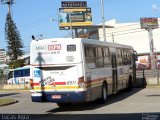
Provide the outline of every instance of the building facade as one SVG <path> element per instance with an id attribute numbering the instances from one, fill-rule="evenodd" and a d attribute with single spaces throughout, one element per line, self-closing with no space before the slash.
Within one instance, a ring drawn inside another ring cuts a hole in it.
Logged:
<path id="1" fill-rule="evenodd" d="M 133 46 L 133 47 L 137 52 L 138 53 L 145 53 L 150 52 L 150 48 L 149 39 L 148 31 L 141 28 L 140 22 L 130 23 L 117 23 L 115 19 L 108 21 L 104 24 L 106 25 L 113 26 L 113 28 L 106 28 L 106 39 L 108 42 L 112 42 L 116 43 L 129 45 Z M 160 28 L 153 30 L 153 38 L 154 50 L 155 52 L 159 52 L 160 50 Z M 103 40 L 103 30 L 101 27 L 99 30 L 99 34 L 100 40 Z M 158 21 L 160 20 L 159 18 Z"/>
<path id="2" fill-rule="evenodd" d="M 111 42 L 128 45 L 133 46 L 134 50 L 137 51 L 138 55 L 137 67 L 140 68 L 145 65 L 145 69 L 146 68 L 150 69 L 151 67 L 150 49 L 150 47 L 149 34 L 147 30 L 141 28 L 140 20 L 139 22 L 131 23 L 117 23 L 115 19 L 112 20 L 108 21 L 104 24 L 106 25 L 113 26 L 113 28 L 106 28 L 106 41 Z M 153 36 L 153 41 L 154 57 L 155 67 L 159 69 L 160 69 L 160 28 L 158 28 L 152 30 Z M 99 37 L 102 42 L 103 40 L 103 29 L 99 29 Z M 160 21 L 160 19 L 157 20 Z"/>
<path id="3" fill-rule="evenodd" d="M 0 64 L 5 64 L 6 60 L 6 53 L 5 49 L 0 49 Z"/>

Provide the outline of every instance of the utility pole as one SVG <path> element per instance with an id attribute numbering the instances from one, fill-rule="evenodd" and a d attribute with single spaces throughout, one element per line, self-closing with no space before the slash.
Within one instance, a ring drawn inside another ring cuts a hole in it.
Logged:
<path id="1" fill-rule="evenodd" d="M 106 43 L 106 34 L 105 27 L 105 23 L 104 10 L 104 2 L 105 1 L 101 0 L 101 13 L 103 26 L 103 38 Z"/>
<path id="2" fill-rule="evenodd" d="M 7 4 L 8 6 L 8 14 L 11 14 L 11 5 L 15 3 L 15 0 L 1 0 L 2 5 L 3 4 Z"/>
<path id="3" fill-rule="evenodd" d="M 73 40 L 74 38 L 73 33 L 72 20 L 71 16 L 71 12 L 69 12 L 69 20 L 70 24 L 71 36 Z"/>
<path id="4" fill-rule="evenodd" d="M 112 31 L 112 40 L 113 44 L 115 42 L 114 39 L 114 35 Z"/>
<path id="5" fill-rule="evenodd" d="M 150 53 L 151 65 L 151 69 L 154 69 L 152 70 L 156 69 L 155 61 L 154 50 L 153 36 L 152 29 L 148 29 L 149 40 L 150 46 Z"/>

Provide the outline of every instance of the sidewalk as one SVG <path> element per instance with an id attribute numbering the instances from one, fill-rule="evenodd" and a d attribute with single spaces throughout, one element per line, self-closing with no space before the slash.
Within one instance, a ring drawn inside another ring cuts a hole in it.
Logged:
<path id="1" fill-rule="evenodd" d="M 160 88 L 160 84 L 156 85 L 147 85 L 146 88 Z"/>

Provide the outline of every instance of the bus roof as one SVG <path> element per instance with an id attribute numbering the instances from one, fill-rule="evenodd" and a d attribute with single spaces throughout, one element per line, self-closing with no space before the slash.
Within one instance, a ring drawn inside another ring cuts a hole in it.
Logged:
<path id="1" fill-rule="evenodd" d="M 46 43 L 48 41 L 49 42 L 54 41 L 52 42 L 61 41 L 65 42 L 70 41 L 70 43 L 75 43 L 75 44 L 79 42 L 86 43 L 87 44 L 102 45 L 103 47 L 103 45 L 112 47 L 123 48 L 133 49 L 133 47 L 132 46 L 120 44 L 108 42 L 101 41 L 93 39 L 79 38 L 73 38 L 75 39 L 69 38 L 53 38 L 49 39 L 37 40 L 32 40 L 32 42 L 30 43 L 34 44 L 35 43 L 36 45 L 37 41 L 39 43 Z"/>
<path id="2" fill-rule="evenodd" d="M 19 70 L 30 69 L 30 66 L 26 66 L 22 67 L 16 68 L 13 70 Z"/>
<path id="3" fill-rule="evenodd" d="M 31 45 L 31 53 L 30 62 L 31 66 L 48 66 L 52 65 L 76 64 L 82 62 L 83 59 L 82 46 L 83 45 L 87 44 L 91 45 L 108 47 L 110 48 L 110 52 L 116 52 L 116 49 L 113 48 L 118 48 L 134 50 L 133 49 L 131 46 L 125 45 L 116 44 L 116 43 L 105 42 L 97 40 L 80 38 L 73 38 L 75 39 L 69 38 L 52 38 L 52 39 L 34 40 L 32 40 Z M 68 50 L 71 45 L 75 45 L 77 46 L 75 51 L 72 51 L 72 52 Z"/>
<path id="4" fill-rule="evenodd" d="M 82 42 L 88 44 L 102 45 L 103 46 L 104 45 L 112 47 L 122 48 L 126 48 L 133 49 L 133 47 L 128 45 L 119 44 L 115 43 L 107 42 L 97 40 L 87 39 L 82 39 Z"/>

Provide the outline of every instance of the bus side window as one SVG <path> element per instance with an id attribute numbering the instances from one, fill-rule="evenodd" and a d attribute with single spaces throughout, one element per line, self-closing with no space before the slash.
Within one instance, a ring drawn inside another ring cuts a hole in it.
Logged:
<path id="1" fill-rule="evenodd" d="M 128 50 L 127 55 L 128 60 L 128 64 L 129 66 L 132 62 L 132 59 L 130 50 Z"/>
<path id="2" fill-rule="evenodd" d="M 104 66 L 103 63 L 103 56 L 102 47 L 97 47 L 95 48 L 96 52 L 96 58 L 95 56 L 96 64 L 96 68 L 102 68 Z"/>
<path id="3" fill-rule="evenodd" d="M 21 70 L 21 77 L 24 76 L 25 76 L 25 70 Z"/>
<path id="4" fill-rule="evenodd" d="M 122 65 L 122 50 L 121 49 L 117 49 L 116 51 L 117 61 L 117 65 Z"/>
<path id="5" fill-rule="evenodd" d="M 123 49 L 123 53 L 122 58 L 123 65 L 127 65 L 127 53 L 126 49 Z"/>
<path id="6" fill-rule="evenodd" d="M 94 51 L 92 46 L 90 46 L 89 49 L 89 53 L 90 61 L 91 63 L 95 63 L 94 55 Z"/>
<path id="7" fill-rule="evenodd" d="M 105 48 L 103 49 L 104 53 L 104 67 L 110 67 L 111 65 L 110 59 L 110 55 L 109 48 Z"/>
<path id="8" fill-rule="evenodd" d="M 88 62 L 89 52 L 88 47 L 86 46 L 84 46 L 84 49 L 86 62 Z"/>
<path id="9" fill-rule="evenodd" d="M 26 69 L 25 72 L 25 76 L 30 76 L 30 69 Z"/>
<path id="10" fill-rule="evenodd" d="M 130 65 L 132 60 L 131 54 L 129 49 L 123 49 L 123 56 L 122 57 L 123 65 Z"/>
<path id="11" fill-rule="evenodd" d="M 19 71 L 15 70 L 17 71 L 14 71 L 14 77 L 19 77 Z"/>
<path id="12" fill-rule="evenodd" d="M 94 51 L 93 46 L 88 46 L 87 44 L 84 48 L 85 54 L 85 59 L 86 63 L 95 63 L 94 56 Z"/>

